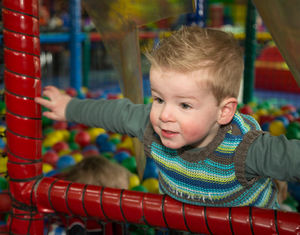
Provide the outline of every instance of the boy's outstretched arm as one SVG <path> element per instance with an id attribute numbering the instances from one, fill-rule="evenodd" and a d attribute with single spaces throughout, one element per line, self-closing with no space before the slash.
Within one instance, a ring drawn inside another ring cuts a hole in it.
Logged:
<path id="1" fill-rule="evenodd" d="M 49 111 L 47 111 L 43 112 L 43 115 L 48 118 L 58 121 L 66 121 L 66 108 L 68 103 L 70 102 L 71 98 L 69 95 L 63 93 L 57 88 L 53 86 L 46 86 L 43 91 L 43 96 L 44 96 L 50 99 L 49 100 L 39 97 L 35 97 L 35 102 L 49 109 Z"/>

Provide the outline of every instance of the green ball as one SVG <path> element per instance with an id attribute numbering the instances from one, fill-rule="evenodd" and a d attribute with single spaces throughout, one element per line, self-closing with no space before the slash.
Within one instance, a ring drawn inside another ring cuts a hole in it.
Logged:
<path id="1" fill-rule="evenodd" d="M 294 122 L 290 123 L 287 127 L 286 137 L 289 139 L 300 139 L 300 123 L 298 122 Z"/>
<path id="2" fill-rule="evenodd" d="M 51 126 L 53 124 L 53 120 L 50 119 L 44 116 L 42 116 L 42 126 L 45 127 Z"/>
<path id="3" fill-rule="evenodd" d="M 130 190 L 144 192 L 148 192 L 148 190 L 146 189 L 147 188 L 142 185 L 139 185 L 134 187 Z"/>
<path id="4" fill-rule="evenodd" d="M 121 164 L 131 172 L 133 173 L 137 173 L 137 169 L 136 160 L 134 157 L 127 157 L 129 158 L 125 158 L 122 162 Z"/>
<path id="5" fill-rule="evenodd" d="M 71 142 L 70 141 L 69 146 L 71 150 L 76 150 L 80 149 L 80 146 L 75 142 Z"/>
<path id="6" fill-rule="evenodd" d="M 2 177 L 0 177 L 0 190 L 4 190 L 8 189 L 8 183 L 6 179 Z"/>
<path id="7" fill-rule="evenodd" d="M 113 153 L 111 152 L 104 152 L 102 153 L 101 154 L 101 155 L 110 160 L 116 160 L 114 159 L 113 158 Z"/>
<path id="8" fill-rule="evenodd" d="M 75 137 L 78 132 L 78 130 L 71 130 L 70 133 L 69 139 L 69 143 L 75 142 Z"/>

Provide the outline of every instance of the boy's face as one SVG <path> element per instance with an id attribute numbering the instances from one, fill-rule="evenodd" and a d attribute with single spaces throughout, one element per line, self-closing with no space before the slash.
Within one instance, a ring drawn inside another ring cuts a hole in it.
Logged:
<path id="1" fill-rule="evenodd" d="M 215 98 L 210 90 L 205 85 L 204 81 L 208 79 L 208 73 L 204 70 L 200 70 L 190 73 L 183 73 L 151 66 L 150 75 L 151 90 L 153 101 L 150 117 L 151 122 L 155 131 L 159 136 L 164 146 L 174 149 L 180 148 L 184 146 L 191 145 L 195 147 L 203 147 L 210 143 L 217 133 L 219 128 L 218 117 L 220 113 L 220 109 Z"/>

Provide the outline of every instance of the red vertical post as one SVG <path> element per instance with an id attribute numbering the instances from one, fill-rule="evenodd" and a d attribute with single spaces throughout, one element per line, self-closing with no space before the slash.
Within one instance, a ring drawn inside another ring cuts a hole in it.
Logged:
<path id="1" fill-rule="evenodd" d="M 10 180 L 9 185 L 12 201 L 12 212 L 8 222 L 8 228 L 11 234 L 43 234 L 43 218 L 42 214 L 38 213 L 35 205 L 31 202 L 31 198 L 33 191 L 33 186 L 42 175 L 41 148 L 42 140 L 41 107 L 34 102 L 34 97 L 41 95 L 40 52 L 39 27 L 39 0 L 2 0 L 3 5 L 2 12 L 3 22 L 4 60 L 5 68 L 4 73 L 5 91 L 7 135 L 8 173 Z"/>

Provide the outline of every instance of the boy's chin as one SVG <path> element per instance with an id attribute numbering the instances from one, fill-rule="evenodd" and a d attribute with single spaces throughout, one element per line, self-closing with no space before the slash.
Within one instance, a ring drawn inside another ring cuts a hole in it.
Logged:
<path id="1" fill-rule="evenodd" d="M 163 145 L 168 148 L 173 149 L 180 149 L 180 148 L 184 146 L 181 144 L 175 143 L 171 141 L 167 140 L 167 141 L 162 140 Z"/>

